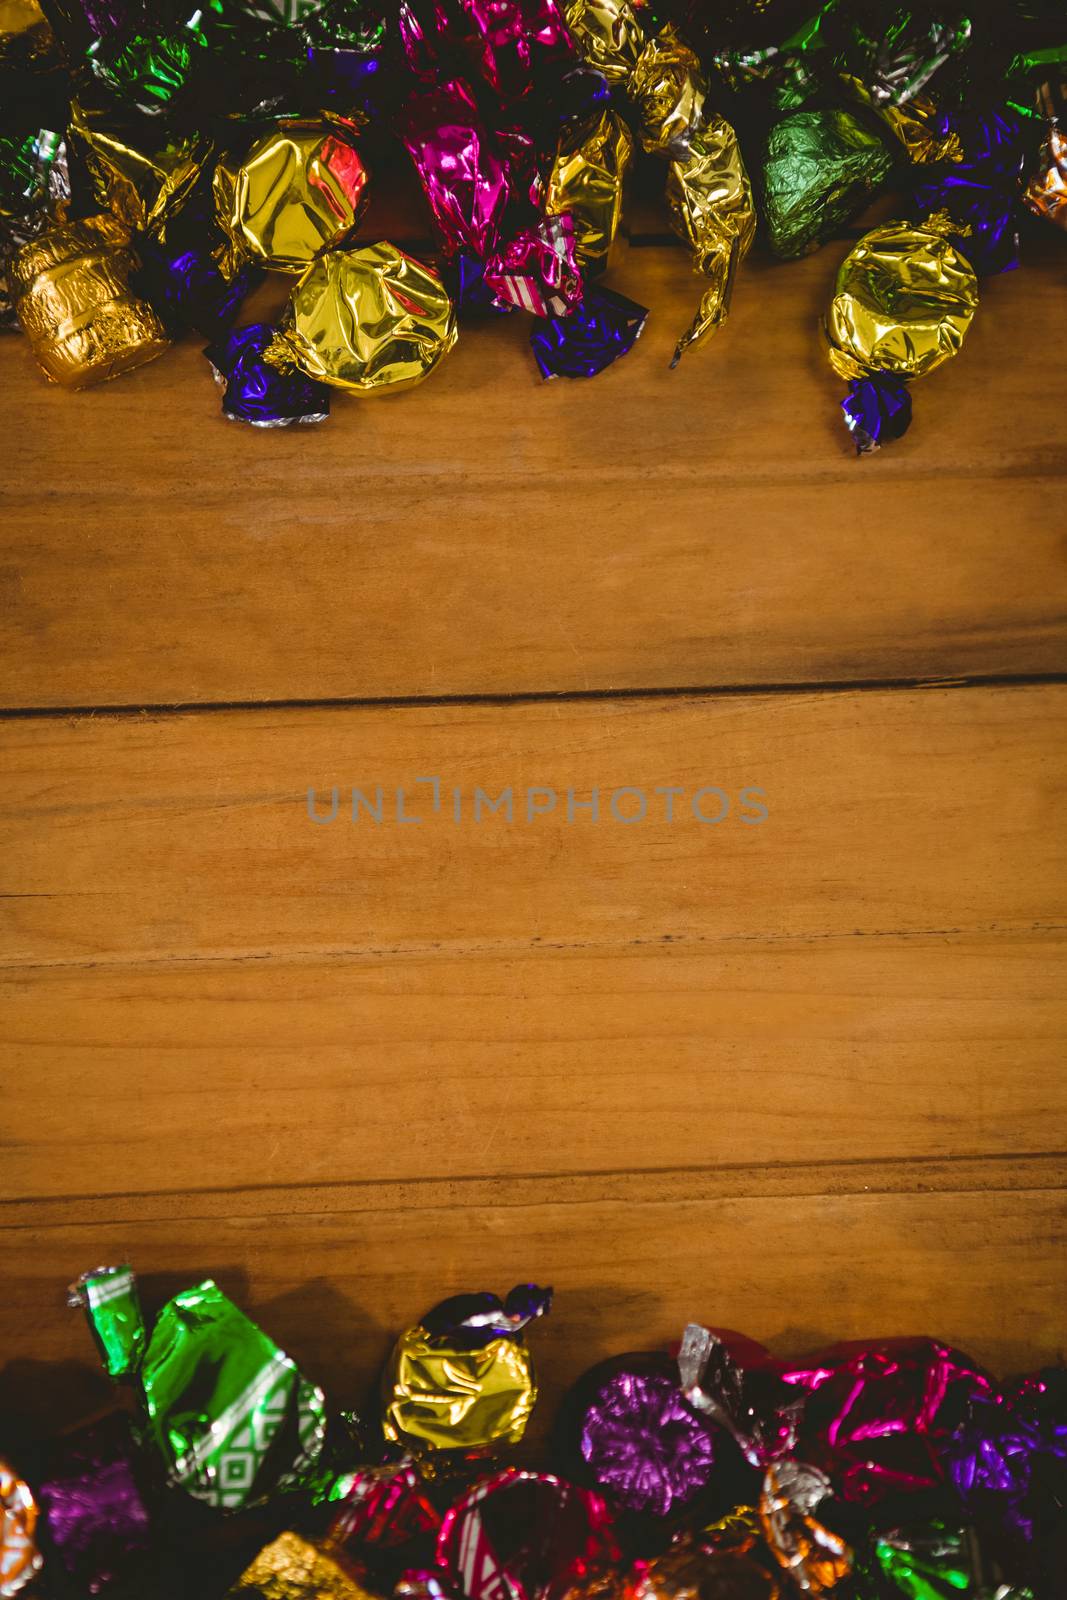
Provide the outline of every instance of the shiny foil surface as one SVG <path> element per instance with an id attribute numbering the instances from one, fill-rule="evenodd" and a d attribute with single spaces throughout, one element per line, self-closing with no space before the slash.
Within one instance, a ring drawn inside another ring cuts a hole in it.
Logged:
<path id="1" fill-rule="evenodd" d="M 467 84 L 454 80 L 426 93 L 418 93 L 411 97 L 401 119 L 401 136 L 415 166 L 438 233 L 449 255 L 464 249 L 483 259 L 496 242 L 500 222 L 511 192 L 510 176 L 504 154 L 495 136 L 489 132 Z"/>
<path id="2" fill-rule="evenodd" d="M 144 149 L 129 133 L 76 104 L 73 109 L 72 132 L 90 178 L 96 200 L 101 209 L 109 210 L 135 231 L 158 231 L 177 212 L 202 174 L 211 151 L 210 141 L 194 135 L 179 136 Z"/>
<path id="3" fill-rule="evenodd" d="M 645 43 L 643 27 L 628 0 L 569 0 L 566 9 L 567 26 L 583 59 L 613 84 L 626 84 L 634 72 Z"/>
<path id="4" fill-rule="evenodd" d="M 723 117 L 711 116 L 691 140 L 686 153 L 670 162 L 667 183 L 667 203 L 674 231 L 692 248 L 698 270 L 709 280 L 693 323 L 678 343 L 674 358 L 675 365 L 685 350 L 703 340 L 720 326 L 727 314 L 737 269 L 755 238 L 756 218 L 752 189 L 733 127 Z"/>
<path id="5" fill-rule="evenodd" d="M 127 1417 L 115 1412 L 58 1440 L 52 1448 L 38 1489 L 42 1515 L 50 1547 L 79 1591 L 95 1596 L 120 1583 L 143 1581 L 152 1532 L 148 1507 L 140 1484 L 135 1445 Z"/>
<path id="6" fill-rule="evenodd" d="M 815 1468 L 795 1460 L 785 1460 L 768 1467 L 759 1504 L 759 1512 L 765 1540 L 770 1551 L 798 1589 L 805 1595 L 821 1596 L 830 1593 L 851 1574 L 853 1564 L 851 1551 L 843 1538 L 820 1521 L 818 1513 L 824 1502 L 830 1504 L 832 1497 L 830 1480 Z"/>
<path id="7" fill-rule="evenodd" d="M 847 110 L 837 108 L 794 112 L 777 123 L 768 136 L 763 165 L 764 212 L 770 246 L 778 256 L 786 259 L 807 253 L 838 233 L 844 224 L 867 205 L 890 171 L 894 159 L 885 140 Z"/>
<path id="8" fill-rule="evenodd" d="M 522 1437 L 538 1393 L 530 1354 L 524 1343 L 507 1336 L 495 1338 L 479 1348 L 465 1349 L 432 1337 L 418 1325 L 404 1333 L 395 1346 L 384 1381 L 383 1431 L 387 1440 L 404 1444 L 416 1451 L 451 1449 L 476 1452 L 490 1446 L 516 1444 Z"/>
<path id="9" fill-rule="evenodd" d="M 7 1600 L 23 1591 L 42 1566 L 42 1559 L 37 1547 L 35 1532 L 37 1520 L 37 1507 L 29 1487 L 18 1477 L 7 1463 L 0 1458 L 0 1598 Z"/>
<path id="10" fill-rule="evenodd" d="M 781 1600 L 782 1590 L 778 1579 L 768 1566 L 744 1551 L 716 1551 L 692 1533 L 678 1536 L 663 1554 L 644 1565 L 633 1586 L 633 1600 Z"/>
<path id="11" fill-rule="evenodd" d="M 971 265 L 947 236 L 953 226 L 946 218 L 932 217 L 924 224 L 889 222 L 868 232 L 847 255 L 838 272 L 833 298 L 825 323 L 830 363 L 840 376 L 850 380 L 882 371 L 909 378 L 923 376 L 959 351 L 978 305 L 977 279 Z"/>
<path id="12" fill-rule="evenodd" d="M 287 363 L 281 368 L 265 359 L 265 353 L 275 342 L 277 330 L 267 323 L 254 323 L 221 336 L 205 350 L 222 392 L 222 412 L 227 418 L 261 428 L 273 428 L 326 421 L 330 411 L 329 388 Z"/>
<path id="13" fill-rule="evenodd" d="M 645 308 L 594 283 L 586 289 L 582 302 L 568 314 L 538 320 L 531 331 L 530 340 L 538 366 L 544 378 L 564 376 L 569 378 L 594 377 L 631 350 L 644 327 L 648 314 Z"/>
<path id="14" fill-rule="evenodd" d="M 339 1553 L 325 1549 L 294 1532 L 285 1532 L 262 1550 L 228 1592 L 232 1600 L 376 1600 L 361 1583 L 356 1572 Z"/>
<path id="15" fill-rule="evenodd" d="M 606 269 L 621 220 L 624 183 L 633 158 L 633 138 L 620 113 L 608 108 L 564 127 L 546 185 L 545 208 L 549 215 L 569 213 L 574 223 L 575 252 L 579 265 L 593 273 Z"/>
<path id="16" fill-rule="evenodd" d="M 356 144 L 354 131 L 341 122 L 283 122 L 255 144 L 237 164 L 219 163 L 214 180 L 218 223 L 233 247 L 235 261 L 249 260 L 265 268 L 301 274 L 322 253 L 339 247 L 356 226 L 366 206 L 367 171 Z"/>
<path id="17" fill-rule="evenodd" d="M 656 1371 L 621 1370 L 608 1377 L 590 1399 L 581 1420 L 580 1452 L 596 1486 L 625 1510 L 663 1518 L 686 1506 L 707 1489 L 716 1470 L 716 1428 L 687 1404 L 675 1379 Z"/>
<path id="18" fill-rule="evenodd" d="M 1061 228 L 1067 230 L 1067 135 L 1057 121 L 1051 121 L 1037 170 L 1027 183 L 1023 196 L 1024 202 L 1035 215 L 1046 219 Z"/>
<path id="19" fill-rule="evenodd" d="M 381 242 L 355 250 L 329 252 L 311 265 L 294 287 L 274 355 L 283 361 L 288 356 L 306 375 L 336 387 L 363 394 L 413 384 L 423 380 L 457 341 L 457 323 L 454 304 L 438 274 L 386 242 Z"/>
<path id="20" fill-rule="evenodd" d="M 319 1459 L 325 1439 L 325 1404 L 322 1392 L 301 1376 L 294 1364 L 210 1279 L 173 1297 L 161 1310 L 144 1346 L 142 1322 L 138 1332 L 136 1283 L 128 1269 L 99 1269 L 75 1287 L 114 1375 L 137 1379 L 146 1436 L 155 1449 L 169 1483 L 216 1508 L 232 1510 L 257 1503 L 266 1493 L 301 1482 Z M 116 1329 L 113 1313 L 117 1308 L 121 1321 Z"/>
<path id="21" fill-rule="evenodd" d="M 587 1572 L 619 1558 L 605 1506 L 600 1498 L 551 1474 L 508 1469 L 478 1483 L 446 1513 L 438 1542 L 437 1559 L 465 1600 L 556 1600 Z"/>
<path id="22" fill-rule="evenodd" d="M 647 152 L 668 155 L 684 146 L 704 125 L 704 108 L 707 86 L 698 58 L 669 24 L 645 43 L 629 81 L 629 93 L 639 112 L 638 134 L 643 147 Z"/>
<path id="23" fill-rule="evenodd" d="M 132 292 L 130 278 L 137 264 L 128 228 L 115 217 L 103 215 L 61 225 L 28 242 L 14 255 L 8 272 L 18 317 L 40 367 L 51 380 L 69 388 L 82 388 L 111 378 L 154 359 L 168 348 L 170 341 L 164 323 L 152 306 Z"/>

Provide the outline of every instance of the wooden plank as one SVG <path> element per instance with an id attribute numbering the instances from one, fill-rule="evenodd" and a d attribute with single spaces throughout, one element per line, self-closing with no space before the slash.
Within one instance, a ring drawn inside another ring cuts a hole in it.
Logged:
<path id="1" fill-rule="evenodd" d="M 236 1186 L 654 1169 L 1028 1154 L 1065 1149 L 1063 955 L 1064 689 L 1042 687 L 333 711 L 7 722 L 0 852 L 5 862 L 4 942 L 9 1194 L 38 1197 Z M 404 791 L 421 824 L 401 826 L 383 799 L 383 821 L 311 823 L 306 808 L 307 781 Z M 767 821 L 700 824 L 688 800 L 703 785 L 765 790 Z M 549 815 L 470 819 L 473 788 L 552 786 L 561 798 Z M 662 800 L 639 825 L 611 820 L 608 791 L 681 789 L 672 823 Z M 604 816 L 566 815 L 565 790 L 584 800 L 598 787 Z M 412 779 L 435 773 L 445 786 L 441 813 Z M 456 825 L 447 798 L 457 783 L 467 806 Z"/>
<path id="2" fill-rule="evenodd" d="M 839 421 L 840 386 L 822 357 L 817 326 L 843 244 L 787 267 L 747 264 L 727 330 L 671 374 L 666 361 L 699 289 L 683 251 L 655 246 L 625 250 L 611 281 L 654 310 L 635 352 L 594 383 L 538 383 L 526 345 L 528 324 L 518 316 L 469 330 L 433 380 L 410 394 L 361 402 L 339 395 L 328 427 L 263 433 L 223 424 L 205 362 L 192 342 L 123 381 L 82 396 L 59 392 L 42 382 L 22 340 L 0 341 L 0 387 L 20 443 L 4 481 L 6 535 L 0 662 L 7 706 L 130 705 L 839 681 L 1056 672 L 1065 667 L 1059 513 L 1067 454 L 1055 394 L 1067 309 L 1055 257 L 989 283 L 964 356 L 916 388 L 916 422 L 910 436 L 876 458 L 855 461 Z"/>
<path id="3" fill-rule="evenodd" d="M 529 1278 L 553 1281 L 557 1298 L 553 1316 L 533 1334 L 546 1397 L 542 1428 L 562 1390 L 585 1367 L 610 1352 L 668 1343 L 691 1317 L 742 1330 L 795 1354 L 829 1339 L 936 1332 L 1004 1372 L 1049 1360 L 1064 1343 L 1063 1189 L 921 1194 L 812 1194 L 790 1197 L 702 1198 L 696 1188 L 661 1199 L 657 1178 L 623 1200 L 569 1199 L 547 1184 L 541 1197 L 500 1184 L 489 1202 L 394 1205 L 374 1187 L 335 1210 L 292 1214 L 280 1189 L 265 1215 L 202 1216 L 197 1197 L 174 1196 L 137 1222 L 68 1222 L 4 1228 L 5 1292 L 0 1305 L 0 1335 L 10 1362 L 0 1396 L 9 1411 L 43 1408 L 60 1396 L 69 1418 L 78 1376 L 49 1365 L 46 1385 L 36 1362 L 93 1364 L 90 1341 L 78 1314 L 63 1309 L 63 1286 L 81 1271 L 108 1259 L 133 1259 L 153 1301 L 211 1272 L 344 1404 L 365 1400 L 393 1335 L 441 1296 L 467 1287 L 506 1287 Z"/>

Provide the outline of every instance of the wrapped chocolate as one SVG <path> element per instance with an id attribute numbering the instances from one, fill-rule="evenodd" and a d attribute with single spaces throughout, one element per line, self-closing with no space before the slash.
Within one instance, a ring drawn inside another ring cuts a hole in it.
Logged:
<path id="1" fill-rule="evenodd" d="M 271 324 L 253 323 L 219 338 L 205 350 L 223 394 L 222 409 L 224 417 L 262 428 L 273 428 L 326 421 L 330 410 L 329 390 L 326 385 L 309 377 L 290 362 L 280 365 L 264 360 L 265 353 L 275 342 L 277 331 Z"/>
<path id="2" fill-rule="evenodd" d="M 1060 122 L 1060 97 L 1054 97 L 1047 85 L 1042 95 L 1047 115 L 1047 133 L 1042 145 L 1036 168 L 1029 177 L 1023 192 L 1023 201 L 1030 211 L 1063 229 L 1067 229 L 1067 136 Z"/>
<path id="3" fill-rule="evenodd" d="M 900 436 L 908 424 L 908 410 L 896 392 L 902 385 L 928 373 L 960 350 L 979 301 L 975 271 L 949 238 L 956 228 L 949 217 L 940 214 L 920 225 L 893 221 L 870 231 L 851 250 L 840 267 L 825 327 L 829 360 L 836 373 L 852 385 L 844 416 L 861 453 L 880 443 L 857 425 L 857 416 L 890 414 L 895 420 L 884 437 Z M 872 381 L 882 387 L 876 405 L 859 386 Z M 876 1352 L 871 1354 L 872 1372 L 879 1369 L 883 1358 Z M 941 1358 L 934 1354 L 931 1359 L 936 1367 Z"/>
<path id="4" fill-rule="evenodd" d="M 411 97 L 401 117 L 401 135 L 417 171 L 438 233 L 449 256 L 464 249 L 483 260 L 495 244 L 502 216 L 510 194 L 510 181 L 506 161 L 495 138 L 489 133 L 468 87 L 460 81 L 451 81 Z"/>
<path id="5" fill-rule="evenodd" d="M 959 132 L 948 115 L 931 96 L 924 93 L 915 96 L 904 106 L 885 105 L 876 109 L 879 119 L 899 142 L 908 160 L 915 165 L 931 165 L 943 162 L 957 162 L 963 160 L 963 148 Z"/>
<path id="6" fill-rule="evenodd" d="M 768 1467 L 759 1503 L 759 1514 L 767 1547 L 801 1593 L 818 1596 L 830 1593 L 852 1572 L 852 1554 L 845 1540 L 820 1520 L 821 1507 L 832 1498 L 830 1480 L 813 1466 L 787 1458 Z"/>
<path id="7" fill-rule="evenodd" d="M 233 323 L 246 297 L 261 279 L 261 272 L 250 266 L 242 266 L 228 278 L 219 267 L 213 227 L 213 210 L 208 216 L 195 198 L 184 208 L 177 219 L 169 223 L 163 241 L 144 234 L 137 243 L 141 264 L 133 280 L 134 289 L 147 299 L 174 330 L 193 329 L 210 339 L 219 338 Z"/>
<path id="8" fill-rule="evenodd" d="M 757 1469 L 794 1450 L 803 1401 L 782 1382 L 780 1366 L 765 1347 L 735 1333 L 717 1333 L 695 1322 L 686 1325 L 678 1354 L 679 1381 L 687 1403 L 695 1411 L 711 1419 L 731 1435 L 745 1460 Z"/>
<path id="9" fill-rule="evenodd" d="M 927 1524 L 890 1531 L 874 1540 L 874 1557 L 879 1571 L 891 1594 L 910 1600 L 982 1600 L 992 1592 L 983 1580 L 988 1575 L 976 1537 L 971 1531 L 947 1526 L 936 1520 Z"/>
<path id="10" fill-rule="evenodd" d="M 538 1394 L 533 1365 L 523 1334 L 527 1324 L 549 1312 L 552 1290 L 518 1284 L 503 1301 L 491 1294 L 460 1295 L 441 1302 L 397 1340 L 383 1379 L 383 1431 L 387 1440 L 421 1454 L 443 1451 L 479 1452 L 493 1446 L 517 1443 L 521 1439 Z"/>
<path id="11" fill-rule="evenodd" d="M 19 1594 L 40 1570 L 42 1563 L 35 1536 L 37 1507 L 30 1489 L 4 1461 L 0 1459 L 0 1598 L 6 1600 Z"/>
<path id="12" fill-rule="evenodd" d="M 671 365 L 676 365 L 683 353 L 720 327 L 728 312 L 736 273 L 755 236 L 756 217 L 751 187 L 732 125 L 719 116 L 710 116 L 690 141 L 686 153 L 670 162 L 667 186 L 667 201 L 673 228 L 693 251 L 696 268 L 709 280 L 693 323 L 678 342 Z"/>
<path id="13" fill-rule="evenodd" d="M 372 1593 L 365 1587 L 356 1568 L 338 1551 L 321 1546 L 294 1532 L 285 1532 L 263 1549 L 228 1592 L 228 1600 L 290 1600 L 374 1600 Z"/>
<path id="14" fill-rule="evenodd" d="M 247 261 L 276 270 L 301 273 L 322 254 L 340 247 L 356 226 L 366 204 L 367 171 L 356 144 L 357 128 L 336 117 L 316 120 L 280 122 L 237 162 L 221 161 L 215 171 L 214 186 L 218 223 L 230 243 L 234 265 Z"/>
<path id="15" fill-rule="evenodd" d="M 157 312 L 130 287 L 137 260 L 128 228 L 114 216 L 97 216 L 59 226 L 24 244 L 11 259 L 8 275 L 18 316 L 41 368 L 50 379 L 66 387 L 79 388 L 109 379 L 155 358 L 170 345 L 167 331 Z"/>
<path id="16" fill-rule="evenodd" d="M 1012 269 L 1019 263 L 1018 223 L 1021 179 L 1028 134 L 1025 118 L 1006 105 L 987 112 L 957 115 L 950 124 L 959 136 L 962 153 L 960 158 L 928 173 L 915 190 L 914 199 L 919 214 L 943 211 L 956 222 L 951 236 L 958 242 L 965 239 L 967 258 L 980 277 Z"/>
<path id="17" fill-rule="evenodd" d="M 531 332 L 531 345 L 542 377 L 592 377 L 603 371 L 621 356 L 629 352 L 642 332 L 648 313 L 645 308 L 601 286 L 591 285 L 586 289 L 582 302 L 565 316 L 556 316 L 538 320 Z"/>
<path id="18" fill-rule="evenodd" d="M 845 109 L 797 111 L 778 122 L 768 135 L 763 168 L 764 213 L 771 247 L 780 258 L 802 256 L 836 234 L 847 221 L 865 207 L 889 174 L 893 159 L 884 139 Z"/>
<path id="19" fill-rule="evenodd" d="M 561 1445 L 565 1461 L 573 1462 L 574 1471 L 625 1512 L 655 1519 L 704 1514 L 705 1520 L 746 1498 L 758 1481 L 745 1465 L 733 1438 L 717 1421 L 695 1409 L 686 1398 L 676 1366 L 667 1358 L 648 1353 L 616 1358 L 591 1369 L 577 1384 L 565 1409 Z"/>
<path id="20" fill-rule="evenodd" d="M 557 1600 L 584 1573 L 618 1559 L 607 1510 L 599 1497 L 549 1474 L 509 1469 L 480 1482 L 460 1498 L 443 1519 L 436 1558 L 466 1600 Z"/>
<path id="21" fill-rule="evenodd" d="M 698 1534 L 682 1534 L 677 1537 L 663 1554 L 646 1563 L 639 1564 L 631 1592 L 634 1600 L 780 1600 L 782 1589 L 777 1578 L 759 1558 L 742 1549 L 717 1550 Z"/>
<path id="22" fill-rule="evenodd" d="M 672 227 L 693 252 L 696 269 L 709 280 L 694 321 L 677 344 L 672 365 L 676 365 L 684 351 L 709 336 L 726 318 L 736 272 L 754 237 L 756 219 L 751 187 L 733 126 L 707 107 L 707 85 L 697 57 L 670 23 L 649 40 L 627 0 L 573 0 L 567 11 L 568 26 L 586 63 L 625 89 L 637 110 L 639 138 L 644 149 L 668 158 L 667 201 Z"/>
<path id="23" fill-rule="evenodd" d="M 583 285 L 577 262 L 574 221 L 569 214 L 547 216 L 535 224 L 519 228 L 485 263 L 484 282 L 500 302 L 518 307 L 540 318 L 566 316 L 576 308 L 582 297 Z"/>
<path id="24" fill-rule="evenodd" d="M 266 1494 L 298 1486 L 312 1475 L 327 1436 L 323 1393 L 301 1375 L 293 1362 L 209 1280 L 176 1295 L 164 1306 L 148 1334 L 142 1317 L 134 1276 L 128 1267 L 111 1267 L 87 1274 L 71 1289 L 71 1303 L 83 1308 L 103 1353 L 109 1375 L 135 1383 L 141 1401 L 146 1439 L 157 1453 L 169 1483 L 215 1508 L 231 1510 L 254 1504 Z"/>
<path id="25" fill-rule="evenodd" d="M 426 1494 L 424 1482 L 412 1460 L 406 1459 L 358 1469 L 353 1475 L 329 1531 L 328 1540 L 356 1556 L 409 1545 L 421 1539 L 437 1538 L 442 1517 Z"/>
<path id="26" fill-rule="evenodd" d="M 115 1412 L 63 1436 L 53 1444 L 39 1486 L 39 1500 L 50 1549 L 80 1592 L 96 1596 L 116 1585 L 143 1581 L 151 1545 L 151 1522 L 127 1417 Z"/>
<path id="27" fill-rule="evenodd" d="M 548 215 L 569 214 L 573 221 L 575 256 L 580 267 L 593 274 L 606 268 L 621 219 L 624 182 L 633 157 L 633 140 L 627 125 L 616 111 L 606 108 L 588 118 L 567 125 L 562 129 L 553 164 L 545 187 L 545 208 Z"/>
<path id="28" fill-rule="evenodd" d="M 119 217 L 134 232 L 160 232 L 168 219 L 177 213 L 201 176 L 211 151 L 210 141 L 195 135 L 176 135 L 161 142 L 158 123 L 149 123 L 147 146 L 144 141 L 146 130 L 128 130 L 76 103 L 72 110 L 71 132 L 90 179 L 97 205 Z"/>
<path id="29" fill-rule="evenodd" d="M 455 307 L 438 274 L 384 241 L 355 250 L 329 252 L 311 265 L 294 287 L 279 333 L 267 353 L 267 359 L 283 370 L 290 363 L 315 380 L 359 394 L 412 385 L 426 377 L 457 341 Z"/>

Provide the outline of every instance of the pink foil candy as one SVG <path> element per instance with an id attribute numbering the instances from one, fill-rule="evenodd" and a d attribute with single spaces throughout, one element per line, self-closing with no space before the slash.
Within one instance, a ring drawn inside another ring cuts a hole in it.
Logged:
<path id="1" fill-rule="evenodd" d="M 920 1492 L 945 1481 L 939 1454 L 976 1399 L 993 1399 L 997 1392 L 990 1378 L 961 1353 L 927 1338 L 886 1340 L 872 1345 L 842 1345 L 782 1370 L 783 1381 L 805 1397 L 799 1436 L 799 1452 L 828 1471 L 838 1494 L 854 1503 L 872 1506 L 891 1494 Z"/>
<path id="2" fill-rule="evenodd" d="M 464 248 L 483 259 L 494 246 L 510 190 L 508 167 L 493 136 L 487 131 L 467 84 L 455 79 L 428 93 L 418 92 L 408 101 L 402 129 L 402 139 L 415 165 L 440 236 L 449 256 Z"/>
<path id="3" fill-rule="evenodd" d="M 555 0 L 459 0 L 474 30 L 480 73 L 504 101 L 524 96 L 532 86 L 537 68 L 573 56 L 574 48 Z"/>
<path id="4" fill-rule="evenodd" d="M 501 300 L 527 310 L 537 317 L 566 316 L 581 302 L 584 289 L 576 258 L 574 222 L 568 213 L 543 218 L 535 225 L 522 228 L 485 266 L 485 283 Z"/>

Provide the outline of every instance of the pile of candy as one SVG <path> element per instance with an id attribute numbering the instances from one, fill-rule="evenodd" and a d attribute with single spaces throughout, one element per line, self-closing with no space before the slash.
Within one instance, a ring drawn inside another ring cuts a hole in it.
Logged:
<path id="1" fill-rule="evenodd" d="M 385 1368 L 376 1416 L 333 1413 L 323 1393 L 210 1279 L 173 1297 L 148 1325 L 132 1271 L 119 1266 L 88 1273 L 72 1290 L 71 1303 L 85 1309 L 107 1371 L 130 1401 L 21 1454 L 16 1471 L 0 1463 L 0 1596 L 34 1596 L 294 1600 L 800 1600 L 1062 1600 L 1067 1558 L 1067 1368 L 1049 1369 L 1001 1386 L 964 1354 L 926 1338 L 838 1346 L 790 1363 L 743 1337 L 689 1324 L 674 1356 L 648 1351 L 603 1361 L 585 1374 L 561 1404 L 546 1471 L 501 1462 L 522 1438 L 538 1396 L 526 1329 L 549 1311 L 552 1291 L 520 1284 L 505 1297 L 471 1293 L 443 1301 L 400 1337 Z"/>
<path id="2" fill-rule="evenodd" d="M 459 323 L 502 312 L 528 315 L 532 350 L 543 376 L 594 376 L 632 348 L 649 313 L 601 283 L 621 221 L 627 175 L 638 165 L 658 171 L 668 217 L 701 279 L 691 326 L 680 330 L 674 361 L 724 323 L 743 260 L 759 231 L 774 255 L 791 259 L 821 246 L 892 184 L 900 215 L 863 236 L 842 262 L 823 331 L 830 364 L 849 385 L 844 417 L 860 452 L 903 433 L 911 417 L 909 384 L 958 351 L 976 310 L 978 277 L 1017 264 L 1019 223 L 1030 214 L 1067 228 L 1067 136 L 1059 123 L 1067 61 L 1067 13 L 1061 0 L 1003 0 L 974 10 L 938 0 L 903 7 L 892 0 L 184 0 L 0 0 L 0 296 L 50 379 L 77 388 L 143 364 L 189 327 L 207 338 L 227 417 L 267 427 L 325 419 L 334 389 L 362 395 L 422 380 L 455 345 Z M 386 241 L 358 241 L 369 194 L 404 162 L 414 170 L 436 241 L 432 259 L 419 260 Z M 263 271 L 292 275 L 290 301 L 278 323 L 236 326 L 247 293 Z"/>

